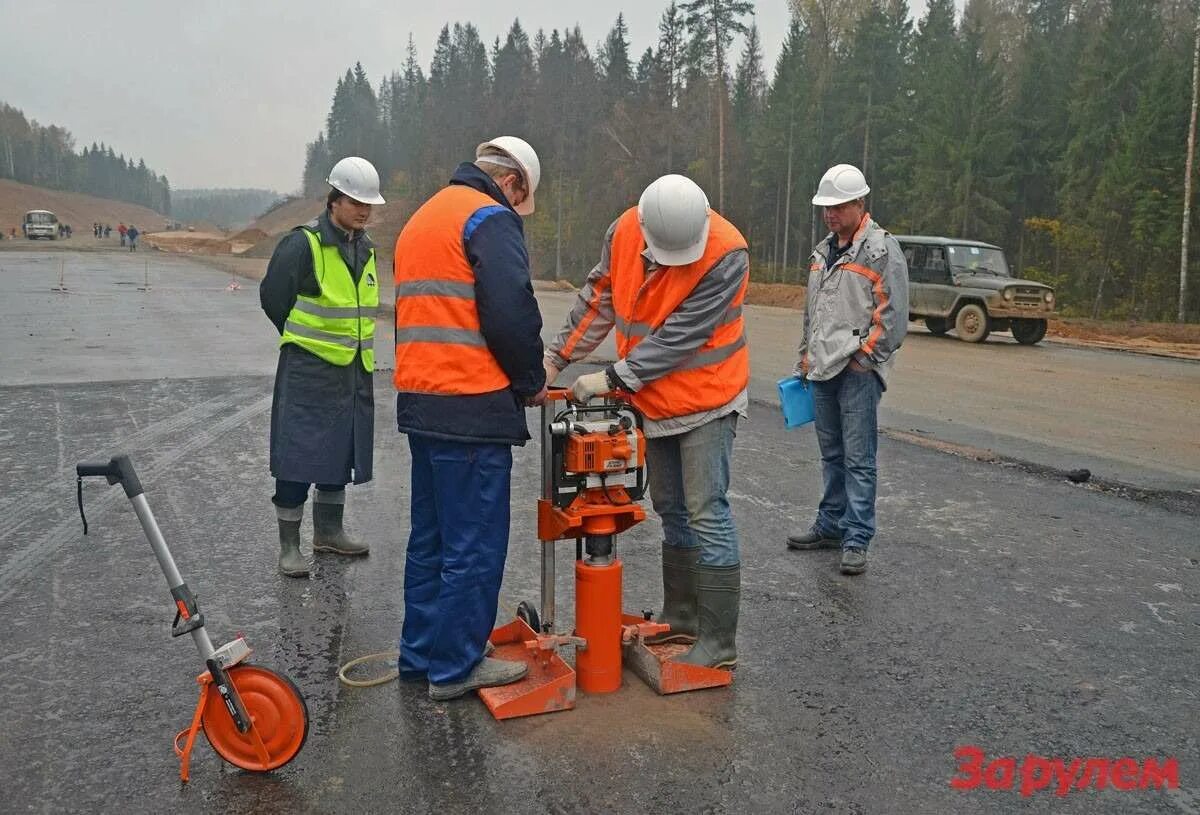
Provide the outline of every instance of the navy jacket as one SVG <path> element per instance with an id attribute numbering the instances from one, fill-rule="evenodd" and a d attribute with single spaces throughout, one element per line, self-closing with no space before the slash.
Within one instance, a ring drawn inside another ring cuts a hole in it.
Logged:
<path id="1" fill-rule="evenodd" d="M 492 197 L 500 206 L 483 208 L 463 226 L 463 248 L 475 272 L 475 300 L 481 330 L 489 349 L 511 382 L 510 388 L 478 395 L 456 396 L 403 392 L 397 394 L 397 426 L 401 432 L 452 441 L 522 445 L 530 438 L 525 416 L 524 400 L 537 394 L 545 383 L 541 335 L 542 321 L 531 282 L 522 222 L 492 178 L 470 162 L 459 165 L 449 183 L 469 186 Z"/>

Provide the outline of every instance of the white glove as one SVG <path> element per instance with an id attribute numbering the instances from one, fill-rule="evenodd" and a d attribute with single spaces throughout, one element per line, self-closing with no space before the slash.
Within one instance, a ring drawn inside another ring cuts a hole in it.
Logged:
<path id="1" fill-rule="evenodd" d="M 577 378 L 571 388 L 572 398 L 576 403 L 582 404 L 586 403 L 598 395 L 611 391 L 605 371 L 599 371 L 594 373 L 583 375 Z"/>

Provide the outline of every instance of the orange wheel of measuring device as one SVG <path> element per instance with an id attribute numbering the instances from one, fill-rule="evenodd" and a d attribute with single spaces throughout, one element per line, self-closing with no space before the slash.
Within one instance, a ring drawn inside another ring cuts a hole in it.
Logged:
<path id="1" fill-rule="evenodd" d="M 237 665 L 227 671 L 230 683 L 235 687 L 253 723 L 251 730 L 244 734 L 239 732 L 215 685 L 210 683 L 205 691 L 208 695 L 202 717 L 202 724 L 206 737 L 215 752 L 228 762 L 242 769 L 259 772 L 274 770 L 288 763 L 300 752 L 306 740 L 308 729 L 308 713 L 303 697 L 291 680 L 266 668 L 250 665 Z"/>

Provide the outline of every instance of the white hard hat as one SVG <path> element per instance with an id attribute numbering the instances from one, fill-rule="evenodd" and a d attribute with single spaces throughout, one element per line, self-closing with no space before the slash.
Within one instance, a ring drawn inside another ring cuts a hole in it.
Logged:
<path id="1" fill-rule="evenodd" d="M 530 144 L 521 138 L 513 136 L 500 136 L 479 145 L 476 150 L 476 158 L 477 164 L 481 159 L 486 163 L 490 163 L 517 170 L 522 177 L 526 193 L 526 197 L 519 206 L 513 207 L 517 213 L 524 216 L 531 215 L 535 210 L 535 193 L 540 181 L 540 162 L 536 153 Z M 503 155 L 482 155 L 487 148 L 498 150 Z"/>
<path id="2" fill-rule="evenodd" d="M 326 180 L 331 186 L 353 199 L 361 203 L 376 205 L 385 204 L 385 199 L 379 194 L 380 183 L 377 170 L 368 160 L 354 155 L 337 161 Z"/>
<path id="3" fill-rule="evenodd" d="M 702 189 L 692 180 L 682 175 L 670 174 L 658 178 L 647 187 L 640 198 L 638 206 L 638 218 L 643 236 L 656 262 L 666 266 L 680 266 L 692 263 L 700 259 L 707 243 L 710 223 L 708 199 Z"/>
<path id="4" fill-rule="evenodd" d="M 819 206 L 834 206 L 864 197 L 871 191 L 863 174 L 858 168 L 848 164 L 839 164 L 830 168 L 820 180 L 817 193 L 812 200 L 813 204 Z"/>

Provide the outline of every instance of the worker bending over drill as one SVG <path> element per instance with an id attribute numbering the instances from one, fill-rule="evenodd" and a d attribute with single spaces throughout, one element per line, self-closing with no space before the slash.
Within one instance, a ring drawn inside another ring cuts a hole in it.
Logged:
<path id="1" fill-rule="evenodd" d="M 572 385 L 573 398 L 581 402 L 616 388 L 631 393 L 633 405 L 644 415 L 650 495 L 663 526 L 662 557 L 664 604 L 660 621 L 670 625 L 670 632 L 648 642 L 682 641 L 694 644 L 678 661 L 709 667 L 735 667 L 740 588 L 740 560 L 737 534 L 727 496 L 732 450 L 739 416 L 745 416 L 748 404 L 749 358 L 741 310 L 749 279 L 747 241 L 731 223 L 709 208 L 706 195 L 690 178 L 667 174 L 648 186 L 639 200 L 608 228 L 599 257 L 561 332 L 544 355 L 548 382 L 570 363 L 588 356 L 615 326 L 619 360 L 605 370 L 581 376 Z"/>
<path id="2" fill-rule="evenodd" d="M 523 407 L 545 400 L 540 314 L 532 289 L 521 215 L 531 214 L 540 177 L 539 158 L 527 142 L 506 135 L 478 146 L 474 163 L 461 163 L 447 185 L 418 209 L 397 238 L 395 254 L 397 428 L 407 435 L 412 459 L 411 529 L 407 547 L 404 586 L 405 613 L 400 644 L 399 668 L 402 679 L 427 679 L 429 696 L 438 701 L 459 697 L 471 690 L 518 681 L 529 670 L 525 664 L 485 657 L 485 648 L 494 624 L 509 538 L 512 447 L 530 439 Z"/>

